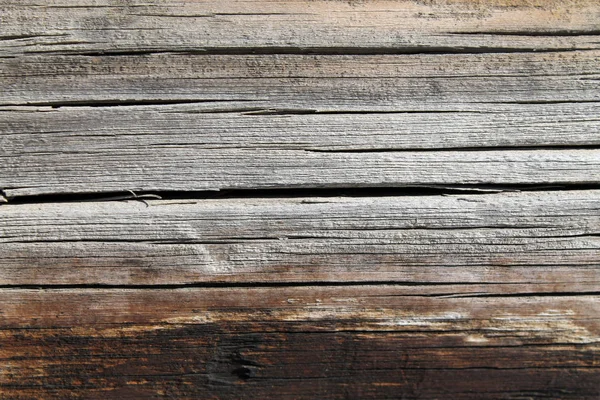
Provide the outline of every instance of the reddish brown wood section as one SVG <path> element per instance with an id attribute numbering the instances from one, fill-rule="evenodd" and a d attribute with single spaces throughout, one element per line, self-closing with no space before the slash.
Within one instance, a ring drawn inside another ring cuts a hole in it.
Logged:
<path id="1" fill-rule="evenodd" d="M 316 398 L 324 395 L 333 398 L 398 398 L 439 398 L 451 393 L 453 397 L 467 399 L 533 397 L 566 398 L 593 398 L 598 396 L 597 318 L 589 318 L 600 311 L 598 296 L 541 297 L 501 294 L 497 297 L 459 294 L 464 287 L 375 286 L 339 287 L 240 288 L 160 290 L 14 290 L 2 294 L 4 324 L 2 356 L 7 365 L 2 372 L 4 397 L 37 397 L 42 391 L 46 396 L 98 398 L 105 397 L 247 398 L 265 397 Z"/>

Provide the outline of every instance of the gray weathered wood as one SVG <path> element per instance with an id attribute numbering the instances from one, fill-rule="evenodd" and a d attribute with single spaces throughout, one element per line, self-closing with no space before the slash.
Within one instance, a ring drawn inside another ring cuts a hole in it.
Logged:
<path id="1" fill-rule="evenodd" d="M 494 110 L 494 103 L 524 103 L 600 101 L 600 51 L 521 53 L 378 55 L 205 55 L 176 53 L 116 56 L 70 56 L 42 55 L 0 59 L 0 82 L 3 88 L 0 105 L 38 104 L 61 105 L 81 105 L 123 104 L 142 102 L 164 103 L 173 101 L 220 102 L 206 105 L 212 109 L 265 109 L 307 111 L 425 111 Z"/>
<path id="2" fill-rule="evenodd" d="M 48 107 L 0 107 L 0 130 L 1 156 L 6 158 L 33 153 L 82 153 L 105 150 L 112 151 L 127 148 L 193 147 L 199 149 L 240 149 L 332 151 L 373 150 L 400 150 L 484 149 L 522 147 L 526 148 L 553 147 L 562 148 L 600 145 L 600 102 L 588 103 L 534 104 L 513 104 L 482 106 L 456 105 L 465 109 L 454 112 L 433 109 L 427 112 L 353 113 L 307 113 L 295 114 L 293 110 L 273 111 L 235 106 L 194 104 L 182 105 L 158 105 L 115 107 L 67 107 L 56 110 Z"/>
<path id="3" fill-rule="evenodd" d="M 577 49 L 599 48 L 596 36 L 599 30 L 597 1 L 592 0 L 545 1 L 533 2 L 524 0 L 446 1 L 375 1 L 371 2 L 321 1 L 257 1 L 223 0 L 172 2 L 149 1 L 142 3 L 127 2 L 58 0 L 41 2 L 3 0 L 0 4 L 2 19 L 0 56 L 53 52 L 76 53 L 165 51 L 242 50 L 312 49 L 317 51 L 326 48 L 405 51 L 485 51 Z"/>
<path id="4" fill-rule="evenodd" d="M 137 147 L 68 153 L 62 151 L 18 154 L 2 158 L 4 174 L 0 179 L 0 185 L 7 197 L 43 194 L 134 190 L 139 191 L 172 191 L 273 188 L 301 188 L 481 184 L 595 184 L 600 182 L 600 150 L 529 150 L 509 151 L 363 152 L 312 152 L 301 150 L 222 149 L 204 149 L 185 144 L 142 148 Z"/>
<path id="5" fill-rule="evenodd" d="M 0 157 L 3 169 L 0 186 L 9 197 L 32 194 L 134 190 L 206 190 L 240 188 L 374 186 L 394 186 L 432 184 L 553 184 L 598 182 L 600 158 L 595 150 L 543 151 L 486 151 L 496 148 L 522 147 L 595 146 L 599 139 L 598 100 L 600 95 L 598 51 L 568 53 L 516 54 L 330 56 L 251 56 L 168 54 L 145 56 L 31 56 L 4 60 L 1 78 L 5 83 L 2 104 L 31 104 L 27 106 L 5 106 L 0 113 Z M 399 152 L 406 150 L 458 149 L 468 147 L 486 152 Z M 183 101 L 195 104 L 169 104 Z"/>
<path id="6" fill-rule="evenodd" d="M 569 184 L 598 183 L 598 150 L 538 151 L 487 151 L 496 148 L 594 146 L 598 144 L 599 56 L 598 50 L 531 53 L 366 55 L 207 55 L 172 52 L 144 55 L 32 55 L 1 59 L 0 80 L 5 88 L 0 101 L 0 141 L 3 172 L 0 187 L 8 197 L 37 194 L 137 190 L 149 191 L 319 187 L 490 184 Z M 70 8 L 65 4 L 39 12 L 65 14 L 67 20 L 53 19 L 58 24 L 73 22 L 71 12 L 106 13 L 104 9 Z M 481 152 L 399 152 L 407 150 L 459 149 L 464 147 L 486 150 Z M 544 11 L 525 7 L 516 11 L 531 19 L 539 13 L 556 12 L 556 3 Z M 579 31 L 555 31 L 560 40 L 587 37 Z M 349 13 L 362 12 L 357 9 L 333 3 Z M 7 4 L 9 19 L 18 6 Z M 493 12 L 510 13 L 515 10 L 499 7 Z M 538 33 L 533 26 L 528 38 L 535 40 Z M 583 23 L 581 19 L 573 19 L 573 26 Z M 193 102 L 174 106 L 172 102 Z M 116 20 L 115 31 L 122 29 Z"/>
<path id="7" fill-rule="evenodd" d="M 159 285 L 204 282 L 320 282 L 380 281 L 444 283 L 465 282 L 490 284 L 485 291 L 508 291 L 511 283 L 516 291 L 596 291 L 600 283 L 600 241 L 598 237 L 600 191 L 568 191 L 564 192 L 532 192 L 473 195 L 358 198 L 256 199 L 231 199 L 184 201 L 149 201 L 149 207 L 139 201 L 121 202 L 4 205 L 0 211 L 0 246 L 2 253 L 0 284 L 18 285 L 77 284 Z"/>

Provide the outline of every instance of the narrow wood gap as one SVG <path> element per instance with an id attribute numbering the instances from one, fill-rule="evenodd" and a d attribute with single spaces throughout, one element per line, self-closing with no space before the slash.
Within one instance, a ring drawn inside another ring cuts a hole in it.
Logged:
<path id="1" fill-rule="evenodd" d="M 487 286 L 491 287 L 519 285 L 512 282 L 445 282 L 423 281 L 366 280 L 364 281 L 298 281 L 292 282 L 288 281 L 274 282 L 249 281 L 245 282 L 225 282 L 221 281 L 209 282 L 195 282 L 175 284 L 109 284 L 97 283 L 75 284 L 6 284 L 0 285 L 0 290 L 75 290 L 79 289 L 88 290 L 166 290 L 191 289 L 210 289 L 229 288 L 233 289 L 270 288 L 351 287 L 380 286 L 401 288 L 406 287 L 436 287 L 477 286 Z M 464 293 L 412 293 L 387 295 L 387 297 L 420 297 L 443 298 L 479 298 L 498 297 L 502 298 L 519 297 L 562 297 L 585 296 L 600 296 L 600 291 L 532 291 L 530 292 L 491 293 L 486 292 Z"/>
<path id="2" fill-rule="evenodd" d="M 350 109 L 326 110 L 303 108 L 279 108 L 257 107 L 235 107 L 224 109 L 211 109 L 163 111 L 167 113 L 194 114 L 206 114 L 239 113 L 250 116 L 276 116 L 299 115 L 366 115 L 389 114 L 491 114 L 490 110 L 483 111 L 479 110 L 459 109 L 452 110 L 435 108 L 428 110 L 418 109 L 374 110 L 354 110 Z M 50 107 L 56 109 L 74 107 L 88 107 L 92 108 L 111 107 L 166 106 L 187 104 L 222 103 L 262 102 L 266 99 L 247 99 L 243 98 L 233 99 L 178 99 L 96 99 L 34 102 L 18 103 L 13 102 L 5 103 L 0 103 L 0 107 Z M 477 105 L 483 104 L 498 105 L 540 105 L 600 103 L 600 99 L 560 100 L 527 100 L 505 101 L 475 101 L 462 103 Z M 0 110 L 0 112 L 15 111 L 9 108 Z"/>
<path id="3" fill-rule="evenodd" d="M 346 149 L 305 149 L 303 150 L 309 152 L 332 153 L 365 153 L 398 152 L 434 152 L 441 151 L 445 152 L 494 151 L 508 151 L 531 150 L 589 150 L 600 149 L 600 144 L 588 144 L 586 145 L 542 145 L 520 146 L 492 146 L 470 147 L 456 147 L 412 149 L 378 148 Z"/>
<path id="4" fill-rule="evenodd" d="M 446 296 L 447 295 L 438 296 L 432 295 L 431 297 L 463 298 L 501 298 L 522 297 L 526 296 L 533 297 L 559 297 L 582 296 L 596 296 L 600 295 L 600 291 L 593 291 L 567 292 L 569 291 L 561 292 L 554 291 L 552 292 L 532 292 L 510 293 L 469 293 L 452 295 Z"/>
<path id="5" fill-rule="evenodd" d="M 485 31 L 464 31 L 446 32 L 452 35 L 482 35 L 505 36 L 516 36 L 539 37 L 567 37 L 590 36 L 596 36 L 600 35 L 600 30 L 558 30 L 534 31 L 536 30 L 528 31 L 518 31 L 514 30 L 498 31 Z"/>
<path id="6" fill-rule="evenodd" d="M 529 105 L 536 105 L 557 104 L 580 103 L 596 103 L 600 102 L 600 100 L 592 99 L 568 100 L 547 100 L 541 99 L 539 100 L 535 99 L 530 100 L 526 100 L 504 101 L 483 101 L 473 102 L 473 104 L 506 104 Z"/>
<path id="7" fill-rule="evenodd" d="M 233 237 L 226 237 L 210 240 L 176 239 L 177 238 L 158 240 L 134 239 L 93 239 L 88 238 L 68 239 L 54 239 L 42 240 L 38 239 L 28 240 L 8 240 L 15 237 L 7 236 L 2 236 L 3 243 L 20 244 L 46 244 L 57 243 L 61 244 L 76 243 L 88 243 L 103 244 L 112 243 L 133 244 L 137 243 L 146 244 L 150 244 L 155 246 L 166 245 L 224 245 L 241 244 L 249 242 L 277 242 L 283 240 L 305 240 L 309 241 L 314 240 L 343 240 L 349 238 L 342 236 L 332 236 L 287 235 L 283 236 Z M 431 228 L 427 227 L 401 228 L 365 229 L 365 231 L 408 231 L 412 230 L 427 231 L 480 231 L 488 229 L 515 229 L 519 230 L 526 229 L 535 229 L 541 227 L 523 225 L 518 227 L 497 225 L 498 226 L 481 226 L 469 227 L 465 226 L 451 227 L 439 227 Z M 584 234 L 558 235 L 520 236 L 522 238 L 555 239 L 582 238 L 589 238 L 600 237 L 600 233 L 585 233 Z M 355 229 L 355 231 L 360 231 L 360 229 Z"/>
<path id="8" fill-rule="evenodd" d="M 318 47 L 272 46 L 273 47 L 220 47 L 163 49 L 159 48 L 135 50 L 131 49 L 123 50 L 85 51 L 74 50 L 70 51 L 26 51 L 23 55 L 42 54 L 88 56 L 92 57 L 107 56 L 113 57 L 166 54 L 207 55 L 331 55 L 421 55 L 482 54 L 517 53 L 540 53 L 569 52 L 595 50 L 587 48 L 575 48 L 571 47 L 547 49 L 531 48 L 497 47 L 486 46 L 476 47 L 444 47 L 426 46 L 404 47 Z"/>
<path id="9" fill-rule="evenodd" d="M 314 198 L 314 200 L 306 200 L 306 203 L 318 203 L 324 201 L 328 197 L 391 197 L 414 196 L 439 196 L 464 194 L 473 195 L 507 192 L 536 192 L 596 190 L 600 189 L 600 184 L 584 184 L 574 183 L 555 185 L 532 185 L 528 184 L 514 185 L 501 185 L 497 184 L 479 185 L 434 185 L 395 187 L 361 187 L 262 189 L 237 189 L 194 191 L 149 191 L 145 190 L 137 191 L 125 190 L 121 192 L 73 193 L 22 196 L 5 199 L 8 204 L 66 203 L 77 202 L 91 202 L 158 199 L 165 200 L 237 199 L 268 198 Z M 0 200 L 6 195 L 0 189 Z"/>
<path id="10" fill-rule="evenodd" d="M 61 37 L 68 36 L 68 34 L 66 33 L 57 33 L 53 34 L 24 34 L 10 35 L 0 36 L 0 41 L 9 41 L 14 40 L 31 39 L 43 38 L 54 37 Z"/>
<path id="11" fill-rule="evenodd" d="M 263 282 L 241 283 L 201 283 L 179 284 L 133 285 L 87 284 L 66 284 L 62 285 L 54 284 L 35 285 L 31 284 L 19 285 L 0 285 L 0 290 L 24 290 L 49 291 L 82 290 L 86 291 L 105 290 L 114 290 L 169 291 L 185 289 L 248 289 L 289 288 L 332 287 L 340 287 L 393 286 L 400 288 L 405 287 L 452 286 L 457 284 L 445 284 L 429 282 L 425 285 L 421 284 L 399 284 L 393 281 L 384 281 L 379 283 L 369 282 Z M 475 298 L 479 299 L 498 298 L 554 298 L 596 296 L 600 296 L 600 291 L 551 291 L 545 292 L 533 291 L 530 292 L 492 293 L 484 292 L 472 293 L 466 292 L 448 293 L 444 292 L 436 293 L 401 293 L 393 295 L 393 297 L 417 297 L 437 299 L 460 299 Z M 488 285 L 496 287 L 507 284 L 497 283 L 493 284 L 472 282 L 464 286 L 475 286 Z"/>
<path id="12" fill-rule="evenodd" d="M 106 100 L 98 99 L 90 99 L 88 100 L 58 101 L 30 102 L 22 104 L 14 104 L 8 103 L 4 104 L 0 104 L 0 106 L 23 106 L 46 107 L 51 107 L 57 109 L 63 107 L 108 107 L 131 106 L 158 105 L 173 105 L 186 104 L 209 103 L 249 102 L 258 101 L 253 99 L 122 99 L 110 99 Z"/>
<path id="13" fill-rule="evenodd" d="M 163 289 L 167 290 L 191 288 L 258 288 L 311 287 L 336 287 L 359 286 L 389 286 L 408 287 L 431 286 L 445 286 L 468 285 L 472 284 L 481 285 L 489 285 L 492 287 L 498 285 L 509 285 L 512 283 L 484 283 L 462 282 L 437 282 L 425 281 L 421 282 L 413 281 L 402 281 L 378 280 L 366 281 L 313 281 L 281 282 L 199 282 L 176 284 L 103 284 L 99 283 L 91 284 L 6 284 L 0 285 L 0 289 L 67 289 Z"/>

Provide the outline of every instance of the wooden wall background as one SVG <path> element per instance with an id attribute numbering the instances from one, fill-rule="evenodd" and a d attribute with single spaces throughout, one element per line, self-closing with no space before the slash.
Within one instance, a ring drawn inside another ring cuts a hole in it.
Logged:
<path id="1" fill-rule="evenodd" d="M 305 399 L 599 399 L 600 393 L 600 5 L 596 0 L 408 0 L 404 1 L 218 0 L 161 1 L 153 0 L 0 0 L 0 208 L 0 395 L 1 399 L 274 398 Z"/>

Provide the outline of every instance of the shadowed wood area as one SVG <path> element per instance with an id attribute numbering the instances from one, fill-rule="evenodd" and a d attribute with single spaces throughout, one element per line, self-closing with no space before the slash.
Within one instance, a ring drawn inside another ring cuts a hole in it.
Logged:
<path id="1" fill-rule="evenodd" d="M 600 393 L 600 4 L 594 0 L 517 0 L 225 1 L 0 0 L 0 398 L 5 399 L 512 399 L 599 399 Z"/>
<path id="2" fill-rule="evenodd" d="M 38 394 L 43 387 L 51 396 L 68 397 L 73 393 L 84 392 L 87 398 L 123 397 L 246 398 L 277 396 L 308 399 L 324 395 L 332 398 L 395 397 L 400 393 L 410 398 L 436 398 L 450 393 L 459 398 L 471 399 L 523 396 L 558 398 L 593 398 L 598 395 L 597 372 L 597 344 L 599 296 L 466 298 L 447 297 L 444 289 L 425 287 L 372 286 L 352 287 L 308 287 L 298 288 L 247 288 L 156 290 L 51 290 L 45 291 L 1 290 L 5 325 L 0 336 L 11 354 L 20 353 L 21 357 L 6 358 L 5 348 L 0 354 L 8 363 L 3 372 L 3 394 L 26 397 Z"/>

